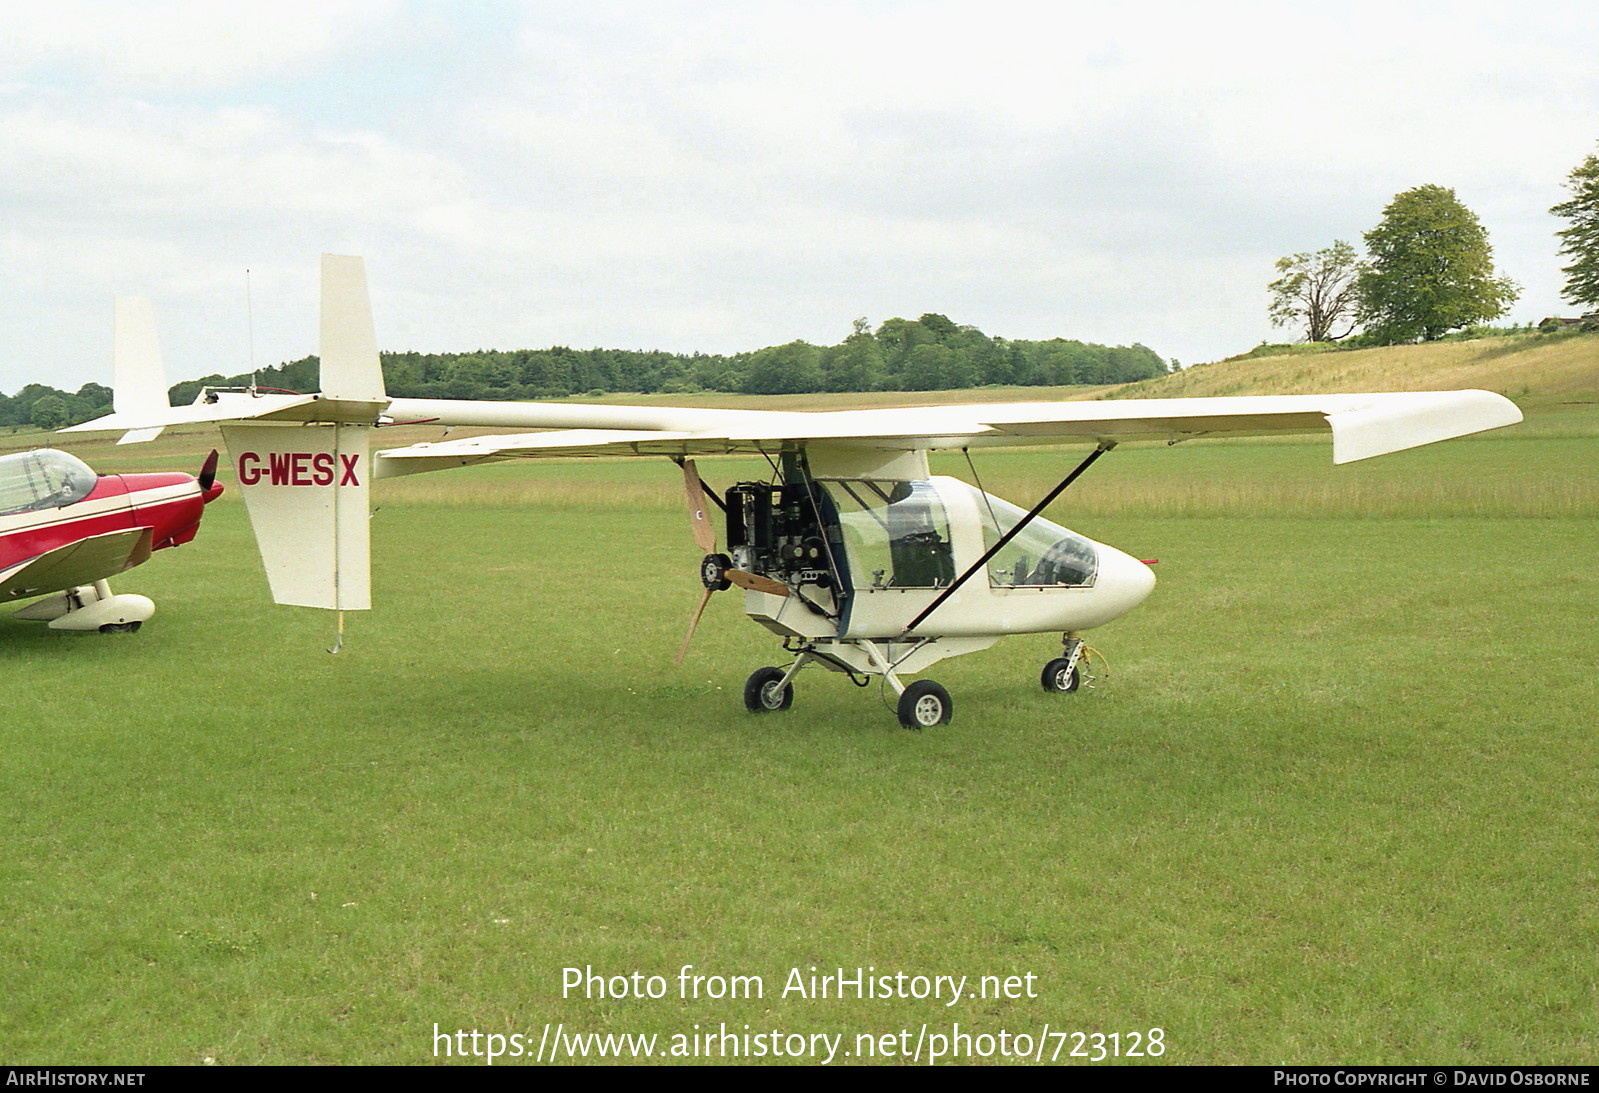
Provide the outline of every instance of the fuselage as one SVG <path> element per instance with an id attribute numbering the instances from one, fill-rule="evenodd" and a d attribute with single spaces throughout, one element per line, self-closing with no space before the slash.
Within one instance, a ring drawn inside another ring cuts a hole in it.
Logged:
<path id="1" fill-rule="evenodd" d="M 933 476 L 920 481 L 837 477 L 813 480 L 814 493 L 790 490 L 763 501 L 761 487 L 736 489 L 729 513 L 729 539 L 735 564 L 791 582 L 805 598 L 746 591 L 746 611 L 775 632 L 802 638 L 903 640 L 911 622 L 943 596 L 934 612 L 914 628 L 916 637 L 990 638 L 1011 634 L 1076 631 L 1102 625 L 1132 610 L 1150 594 L 1156 581 L 1147 563 L 1040 518 L 1030 521 L 1009 541 L 1000 541 L 1023 521 L 1024 510 L 951 477 Z M 944 597 L 958 576 L 978 563 L 990 548 L 998 548 L 979 573 Z"/>
<path id="2" fill-rule="evenodd" d="M 122 531 L 149 527 L 151 550 L 185 544 L 195 537 L 205 505 L 223 491 L 219 484 L 204 490 L 194 476 L 177 472 L 95 475 L 80 461 L 64 452 L 45 451 L 26 453 L 30 465 L 17 468 L 14 493 L 0 517 L 0 572 L 91 537 Z"/>

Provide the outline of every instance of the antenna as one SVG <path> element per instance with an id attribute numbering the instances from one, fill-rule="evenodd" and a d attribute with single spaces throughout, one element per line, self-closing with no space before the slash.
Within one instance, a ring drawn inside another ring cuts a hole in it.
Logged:
<path id="1" fill-rule="evenodd" d="M 253 322 L 253 296 L 251 288 L 251 270 L 247 267 L 245 271 L 246 289 L 248 358 L 250 366 L 252 393 L 258 381 L 254 349 Z"/>

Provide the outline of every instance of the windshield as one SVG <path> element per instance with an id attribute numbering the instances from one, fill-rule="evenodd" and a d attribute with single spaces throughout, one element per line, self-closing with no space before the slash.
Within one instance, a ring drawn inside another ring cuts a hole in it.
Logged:
<path id="1" fill-rule="evenodd" d="M 990 585 L 996 587 L 1088 586 L 1094 584 L 1098 567 L 1098 551 L 1092 541 L 1039 516 L 988 562 Z M 1000 498 L 979 491 L 973 488 L 983 525 L 985 550 L 990 549 L 1026 515 L 1025 510 Z"/>
<path id="2" fill-rule="evenodd" d="M 43 449 L 0 457 L 0 515 L 61 507 L 83 499 L 92 491 L 97 480 L 96 474 L 78 458 L 60 451 Z"/>

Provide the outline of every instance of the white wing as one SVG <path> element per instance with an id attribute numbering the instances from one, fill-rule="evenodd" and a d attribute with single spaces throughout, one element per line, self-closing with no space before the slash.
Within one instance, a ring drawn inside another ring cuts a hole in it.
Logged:
<path id="1" fill-rule="evenodd" d="M 994 404 L 829 412 L 683 411 L 677 420 L 669 408 L 551 406 L 527 408 L 553 411 L 541 423 L 552 431 L 423 444 L 378 453 L 376 476 L 385 477 L 505 459 L 597 455 L 695 455 L 732 452 L 774 452 L 786 445 L 814 442 L 890 450 L 936 449 L 1079 441 L 1091 442 L 1332 432 L 1335 463 L 1341 464 L 1519 422 L 1522 414 L 1509 400 L 1485 390 L 1379 394 L 1352 394 Z M 691 415 L 712 414 L 709 425 Z M 510 424 L 508 413 L 492 424 Z M 623 421 L 633 428 L 605 428 Z M 453 413 L 449 423 L 468 424 Z"/>

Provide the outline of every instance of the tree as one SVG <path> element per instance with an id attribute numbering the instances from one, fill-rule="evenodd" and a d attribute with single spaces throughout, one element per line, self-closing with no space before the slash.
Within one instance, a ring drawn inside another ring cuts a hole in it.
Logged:
<path id="1" fill-rule="evenodd" d="M 862 329 L 863 320 L 856 320 L 856 331 L 846 338 L 842 344 L 828 352 L 824 357 L 825 389 L 829 391 L 849 392 L 874 390 L 885 371 L 883 356 L 876 340 L 868 329 Z"/>
<path id="2" fill-rule="evenodd" d="M 897 373 L 907 354 L 917 346 L 936 343 L 937 339 L 933 332 L 919 322 L 896 317 L 885 321 L 877 330 L 876 335 L 889 371 Z"/>
<path id="3" fill-rule="evenodd" d="M 821 355 L 819 348 L 801 340 L 760 350 L 751 355 L 749 369 L 741 389 L 745 394 L 782 394 L 815 392 L 822 388 Z"/>
<path id="4" fill-rule="evenodd" d="M 1575 259 L 1571 265 L 1562 267 L 1568 278 L 1561 296 L 1576 306 L 1599 306 L 1599 154 L 1590 154 L 1568 177 L 1566 184 L 1573 198 L 1551 208 L 1551 213 L 1572 220 L 1571 226 L 1558 232 L 1563 244 L 1559 252 Z"/>
<path id="5" fill-rule="evenodd" d="M 1356 284 L 1363 267 L 1354 248 L 1345 241 L 1337 240 L 1332 246 L 1314 253 L 1299 253 L 1279 259 L 1275 264 L 1280 277 L 1267 286 L 1271 296 L 1269 315 L 1275 327 L 1303 323 L 1308 342 L 1337 341 L 1354 331 L 1359 301 Z"/>
<path id="6" fill-rule="evenodd" d="M 41 397 L 33 403 L 31 410 L 31 423 L 43 430 L 54 430 L 66 424 L 70 415 L 64 399 L 57 395 L 52 394 Z"/>
<path id="7" fill-rule="evenodd" d="M 110 405 L 113 400 L 113 393 L 111 389 L 98 383 L 90 382 L 81 386 L 75 396 L 91 407 Z"/>
<path id="8" fill-rule="evenodd" d="M 1457 200 L 1454 190 L 1434 185 L 1424 185 L 1397 195 L 1384 211 L 1382 223 L 1364 235 L 1370 258 L 1357 280 L 1362 320 L 1375 339 L 1387 343 L 1419 339 L 1434 340 L 1451 330 L 1502 316 L 1520 291 L 1513 281 L 1496 273 L 1486 232 L 1473 213 Z"/>

